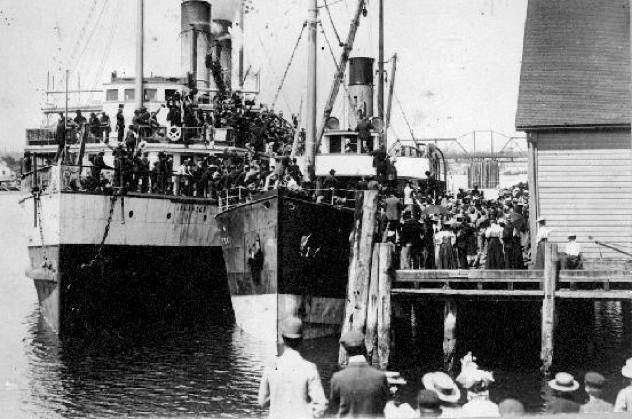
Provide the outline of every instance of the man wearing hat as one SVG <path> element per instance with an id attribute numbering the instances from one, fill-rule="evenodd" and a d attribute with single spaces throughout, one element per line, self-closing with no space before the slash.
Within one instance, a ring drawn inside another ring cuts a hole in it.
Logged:
<path id="1" fill-rule="evenodd" d="M 462 406 L 460 417 L 499 417 L 498 406 L 490 400 L 489 393 L 490 383 L 495 381 L 491 372 L 478 369 L 478 366 L 472 361 L 469 367 L 464 368 L 458 378 L 457 376 L 457 381 L 461 380 L 467 390 L 467 396 L 468 402 Z"/>
<path id="2" fill-rule="evenodd" d="M 303 359 L 298 349 L 302 341 L 302 323 L 300 319 L 295 317 L 289 317 L 282 322 L 282 335 L 284 346 L 283 353 L 265 368 L 260 385 L 258 397 L 259 405 L 263 407 L 269 406 L 269 418 L 296 418 L 321 417 L 327 407 L 327 401 L 316 365 Z"/>
<path id="3" fill-rule="evenodd" d="M 339 183 L 337 178 L 335 176 L 336 171 L 332 168 L 329 172 L 329 176 L 325 177 L 323 184 L 323 188 L 326 189 L 325 198 L 324 198 L 327 202 L 331 202 L 332 198 L 336 194 L 335 190 L 339 187 Z"/>
<path id="4" fill-rule="evenodd" d="M 613 412 L 613 405 L 602 398 L 603 389 L 606 381 L 605 377 L 599 373 L 590 371 L 585 374 L 584 382 L 585 384 L 585 390 L 589 397 L 589 401 L 580 407 L 580 413 L 588 413 Z"/>
<path id="5" fill-rule="evenodd" d="M 457 385 L 450 376 L 443 372 L 433 372 L 425 374 L 422 378 L 422 383 L 426 390 L 431 390 L 435 392 L 440 402 L 441 417 L 459 417 L 461 409 L 458 403 L 460 399 L 461 395 Z"/>
<path id="6" fill-rule="evenodd" d="M 566 245 L 565 250 L 566 258 L 565 269 L 572 270 L 577 270 L 582 269 L 583 265 L 583 259 L 581 246 L 576 241 L 577 237 L 576 233 L 572 232 L 568 234 L 568 242 Z"/>
<path id="7" fill-rule="evenodd" d="M 579 388 L 579 384 L 570 373 L 561 372 L 556 374 L 554 379 L 548 381 L 548 385 L 553 391 L 553 397 L 546 408 L 546 412 L 555 414 L 562 413 L 577 413 L 580 409 L 580 405 L 572 398 L 572 394 Z"/>
<path id="8" fill-rule="evenodd" d="M 632 412 L 632 358 L 628 358 L 625 364 L 622 368 L 621 372 L 623 376 L 628 380 L 628 386 L 621 390 L 619 392 L 616 399 L 613 412 Z"/>
<path id="9" fill-rule="evenodd" d="M 349 356 L 348 364 L 345 369 L 332 375 L 330 399 L 331 412 L 339 417 L 364 417 L 383 416 L 384 409 L 389 398 L 389 387 L 386 375 L 368 364 L 365 357 L 364 334 L 353 330 L 342 334 L 340 342 Z"/>

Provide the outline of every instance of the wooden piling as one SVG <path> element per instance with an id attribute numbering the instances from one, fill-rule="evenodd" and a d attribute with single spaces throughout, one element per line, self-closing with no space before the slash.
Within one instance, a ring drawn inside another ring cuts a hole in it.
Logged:
<path id="1" fill-rule="evenodd" d="M 379 256 L 380 248 L 380 244 L 374 244 L 373 249 L 371 271 L 368 304 L 366 322 L 365 344 L 367 353 L 367 359 L 369 363 L 376 364 L 379 362 L 377 354 L 377 334 L 378 316 L 379 294 L 379 272 L 380 260 Z"/>
<path id="2" fill-rule="evenodd" d="M 346 308 L 341 333 L 353 330 L 365 332 L 370 283 L 371 263 L 373 247 L 373 241 L 376 228 L 376 223 L 378 199 L 378 191 L 360 191 L 356 193 L 356 201 L 350 258 Z M 341 346 L 339 354 L 339 364 L 347 364 L 347 353 Z"/>
<path id="3" fill-rule="evenodd" d="M 557 245 L 553 243 L 546 243 L 545 254 L 545 272 L 543 288 L 544 288 L 544 296 L 542 310 L 541 335 L 541 352 L 542 370 L 546 373 L 550 372 L 553 360 L 554 327 L 555 317 L 555 293 L 558 274 L 557 263 L 559 259 L 557 253 Z"/>
<path id="4" fill-rule="evenodd" d="M 379 270 L 378 279 L 379 283 L 378 288 L 379 297 L 378 304 L 378 348 L 379 366 L 381 370 L 387 370 L 390 353 L 391 335 L 390 331 L 391 327 L 391 289 L 395 271 L 393 266 L 395 255 L 395 245 L 391 243 L 384 243 L 379 245 Z"/>
<path id="5" fill-rule="evenodd" d="M 454 356 L 457 342 L 456 333 L 457 310 L 456 301 L 453 299 L 448 299 L 445 301 L 444 312 L 444 326 L 443 349 L 443 363 L 444 371 L 449 372 L 453 369 L 454 363 Z"/>

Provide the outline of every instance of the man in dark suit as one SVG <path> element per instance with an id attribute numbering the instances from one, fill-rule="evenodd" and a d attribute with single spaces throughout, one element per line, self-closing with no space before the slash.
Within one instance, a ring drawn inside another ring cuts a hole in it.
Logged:
<path id="1" fill-rule="evenodd" d="M 339 417 L 375 417 L 384 415 L 384 409 L 389 397 L 389 388 L 386 375 L 368 364 L 365 357 L 364 336 L 360 331 L 350 331 L 342 335 L 340 342 L 349 356 L 348 366 L 343 370 L 334 374 L 331 380 L 331 393 L 330 400 L 331 412 Z"/>
<path id="2" fill-rule="evenodd" d="M 548 381 L 548 386 L 555 391 L 553 391 L 553 396 L 546 406 L 546 413 L 556 414 L 563 413 L 576 413 L 580 411 L 580 404 L 574 399 L 573 394 L 579 387 L 579 384 L 572 375 L 564 372 L 561 372 L 556 374 L 553 380 Z"/>

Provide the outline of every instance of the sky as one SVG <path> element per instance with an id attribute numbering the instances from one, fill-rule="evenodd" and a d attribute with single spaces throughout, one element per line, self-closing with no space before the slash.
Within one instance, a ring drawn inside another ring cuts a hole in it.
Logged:
<path id="1" fill-rule="evenodd" d="M 385 59 L 397 52 L 398 58 L 391 132 L 398 138 L 457 137 L 474 130 L 491 130 L 515 136 L 514 127 L 527 0 L 385 0 Z M 38 0 L 30 1 L 0 0 L 0 126 L 0 149 L 19 149 L 24 143 L 24 129 L 39 126 L 42 120 L 40 108 L 46 101 L 47 73 L 55 77 L 55 89 L 64 90 L 64 69 L 70 69 L 69 88 L 99 89 L 113 71 L 132 76 L 134 71 L 135 0 Z M 308 0 L 250 0 L 251 8 L 245 19 L 246 63 L 261 72 L 261 91 L 258 100 L 271 105 L 307 14 Z M 145 75 L 180 76 L 179 0 L 145 0 Z M 275 107 L 286 112 L 298 112 L 305 89 L 307 35 L 303 34 Z M 378 0 L 368 0 L 367 16 L 362 18 L 352 56 L 377 56 L 378 36 L 377 12 Z M 334 76 L 334 62 L 323 35 L 319 30 L 318 67 L 319 116 Z M 345 40 L 357 1 L 353 0 L 327 0 L 337 32 Z M 338 60 L 340 52 L 327 11 L 321 6 L 319 12 L 324 30 Z M 82 101 L 98 101 L 100 94 L 83 94 Z M 342 112 L 342 101 L 338 102 L 333 112 Z M 389 61 L 386 65 L 387 75 L 391 78 Z"/>

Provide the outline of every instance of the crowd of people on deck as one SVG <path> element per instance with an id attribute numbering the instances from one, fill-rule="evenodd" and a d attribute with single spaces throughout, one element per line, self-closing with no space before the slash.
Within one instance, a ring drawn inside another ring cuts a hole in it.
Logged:
<path id="1" fill-rule="evenodd" d="M 397 396 L 398 389 L 407 383 L 398 372 L 383 372 L 372 366 L 367 359 L 364 334 L 354 330 L 341 334 L 340 343 L 348 359 L 347 364 L 341 371 L 334 373 L 331 379 L 329 399 L 326 397 L 316 365 L 302 358 L 300 348 L 303 336 L 301 319 L 290 317 L 283 321 L 281 331 L 284 345 L 282 354 L 265 367 L 260 384 L 258 399 L 260 406 L 269 409 L 269 418 L 334 417 L 377 417 L 396 418 L 439 417 L 443 418 L 516 417 L 525 415 L 525 406 L 516 398 L 507 398 L 496 404 L 493 400 L 494 374 L 479 367 L 476 357 L 469 353 L 461 359 L 461 371 L 455 379 L 443 371 L 425 373 L 420 377 L 423 388 L 417 394 L 416 403 L 405 402 Z M 628 386 L 620 390 L 613 405 L 605 399 L 604 391 L 608 384 L 606 378 L 598 372 L 586 371 L 582 384 L 586 395 L 580 395 L 580 382 L 567 372 L 559 372 L 547 382 L 544 411 L 551 414 L 566 413 L 583 413 L 596 414 L 610 412 L 632 412 L 632 357 L 622 366 L 621 373 L 628 381 Z"/>
<path id="2" fill-rule="evenodd" d="M 216 95 L 212 100 L 213 107 L 200 107 L 198 90 L 194 88 L 186 93 L 174 92 L 160 108 L 151 112 L 145 107 L 135 109 L 132 119 L 128 125 L 123 112 L 125 106 L 120 103 L 114 128 L 118 144 L 123 143 L 128 149 L 143 142 L 180 142 L 187 144 L 198 142 L 208 145 L 213 144 L 216 128 L 231 127 L 235 147 L 245 147 L 254 153 L 273 152 L 281 154 L 291 145 L 298 126 L 298 120 L 293 115 L 292 123 L 286 122 L 282 113 L 277 113 L 262 106 L 255 107 L 255 101 L 246 99 L 240 91 Z M 81 141 L 109 143 L 112 125 L 107 112 L 91 113 L 88 120 L 79 109 L 74 118 L 66 117 L 62 112 L 56 127 L 55 138 L 59 148 L 57 159 L 69 143 L 80 143 Z M 162 126 L 157 117 L 163 108 L 167 109 L 166 119 L 168 126 Z"/>

